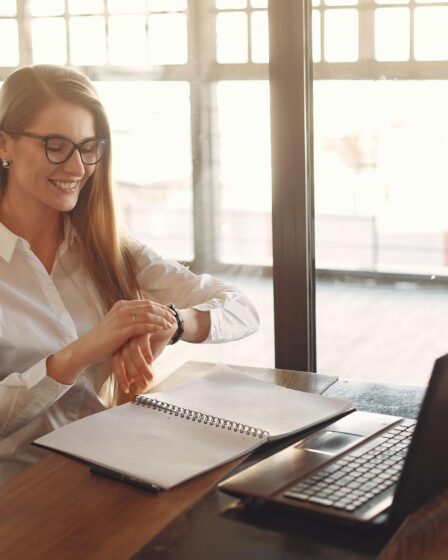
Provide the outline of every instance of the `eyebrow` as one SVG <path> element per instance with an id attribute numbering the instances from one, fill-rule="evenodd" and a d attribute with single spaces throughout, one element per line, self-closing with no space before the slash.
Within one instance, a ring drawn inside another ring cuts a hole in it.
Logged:
<path id="1" fill-rule="evenodd" d="M 57 133 L 49 133 L 40 135 L 46 138 L 59 138 L 67 140 L 74 142 L 74 141 L 70 138 L 64 135 Z M 87 141 L 100 139 L 96 136 L 91 136 L 84 139 L 83 139 L 79 142 L 75 142 L 77 144 L 86 142 Z"/>

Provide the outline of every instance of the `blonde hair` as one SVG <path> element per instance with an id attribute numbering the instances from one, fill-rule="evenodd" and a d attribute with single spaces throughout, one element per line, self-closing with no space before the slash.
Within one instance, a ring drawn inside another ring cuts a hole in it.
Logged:
<path id="1" fill-rule="evenodd" d="M 140 297 L 134 261 L 128 240 L 124 234 L 118 230 L 114 206 L 111 167 L 111 150 L 108 148 L 81 192 L 77 204 L 69 215 L 77 234 L 83 267 L 93 282 L 99 295 L 104 312 L 109 310 L 116 301 L 124 299 L 136 299 Z M 101 138 L 110 140 L 110 128 L 105 110 L 92 83 L 85 75 L 73 69 L 61 66 L 49 65 L 34 65 L 22 67 L 15 71 L 5 80 L 0 91 L 0 129 L 12 133 L 26 129 L 40 111 L 47 107 L 54 100 L 61 100 L 86 109 L 93 115 L 96 135 Z M 7 170 L 0 167 L 0 203 L 5 193 L 7 186 Z M 122 394 L 118 400 L 124 400 Z"/>

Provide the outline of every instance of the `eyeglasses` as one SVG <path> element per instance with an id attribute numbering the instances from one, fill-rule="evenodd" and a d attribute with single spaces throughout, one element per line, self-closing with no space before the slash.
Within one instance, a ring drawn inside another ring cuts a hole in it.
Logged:
<path id="1" fill-rule="evenodd" d="M 44 142 L 46 158 L 53 164 L 60 164 L 69 160 L 75 150 L 78 150 L 83 164 L 88 165 L 94 165 L 102 158 L 109 143 L 108 139 L 89 139 L 77 144 L 70 140 L 62 136 L 43 136 L 24 131 L 13 133 L 14 134 L 40 140 Z"/>

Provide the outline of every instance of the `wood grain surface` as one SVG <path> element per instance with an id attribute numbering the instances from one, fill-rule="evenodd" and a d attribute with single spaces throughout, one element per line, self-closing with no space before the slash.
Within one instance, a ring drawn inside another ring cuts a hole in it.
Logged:
<path id="1" fill-rule="evenodd" d="M 243 457 L 193 479 L 170 490 L 154 494 L 138 488 L 92 474 L 87 465 L 56 454 L 50 454 L 15 479 L 0 487 L 0 558 L 5 560 L 16 559 L 109 560 L 129 558 L 179 515 L 190 508 L 228 473 L 243 461 Z M 249 368 L 236 368 L 257 378 L 296 389 L 320 393 L 335 381 L 334 377 L 284 370 Z M 152 390 L 165 389 L 202 376 L 213 367 L 212 363 L 188 362 Z"/>

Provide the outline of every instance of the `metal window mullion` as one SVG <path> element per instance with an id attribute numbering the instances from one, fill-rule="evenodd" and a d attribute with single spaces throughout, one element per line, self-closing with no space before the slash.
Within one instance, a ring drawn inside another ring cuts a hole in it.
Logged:
<path id="1" fill-rule="evenodd" d="M 253 60 L 252 51 L 252 10 L 248 9 L 250 10 L 246 10 L 247 26 L 248 56 L 247 60 L 250 62 Z"/>
<path id="2" fill-rule="evenodd" d="M 29 0 L 17 1 L 17 16 L 19 39 L 19 59 L 21 65 L 26 65 L 32 63 L 31 16 L 30 11 Z"/>
<path id="3" fill-rule="evenodd" d="M 319 20 L 320 26 L 320 54 L 321 52 L 320 60 L 323 61 L 325 60 L 325 54 L 324 47 L 325 49 L 324 33 L 325 29 L 324 28 L 324 11 L 321 3 L 318 9 L 320 16 Z"/>
<path id="4" fill-rule="evenodd" d="M 110 56 L 110 51 L 109 30 L 109 14 L 108 5 L 107 3 L 103 3 L 103 14 L 105 29 L 106 52 L 106 66 L 110 66 L 111 65 Z"/>
<path id="5" fill-rule="evenodd" d="M 215 188 L 218 184 L 218 177 L 215 154 L 216 150 L 216 89 L 210 81 L 208 73 L 208 69 L 214 59 L 215 51 L 213 47 L 215 32 L 213 27 L 214 21 L 214 13 L 203 0 L 188 0 L 188 30 L 190 81 L 192 172 L 194 251 L 193 267 L 197 270 L 209 269 L 216 262 L 216 217 L 219 212 L 215 195 Z"/>
<path id="6" fill-rule="evenodd" d="M 272 211 L 273 233 L 273 267 L 275 346 L 275 366 L 281 368 L 314 371 L 316 366 L 315 347 L 314 258 L 312 160 L 311 38 L 310 33 L 311 3 L 307 0 L 284 0 L 269 3 L 271 130 L 273 207 Z"/>
<path id="7" fill-rule="evenodd" d="M 374 26 L 374 19 L 375 9 L 371 1 L 372 0 L 359 0 L 359 7 L 358 12 L 359 16 L 359 61 L 371 61 L 375 60 L 375 49 Z"/>
<path id="8" fill-rule="evenodd" d="M 420 62 L 411 60 L 410 62 L 396 62 L 360 61 L 356 63 L 332 63 L 322 62 L 314 64 L 314 80 L 367 80 L 390 79 L 404 80 L 415 79 L 422 80 L 426 79 L 437 80 L 446 80 L 447 74 L 447 61 L 424 61 Z"/>
<path id="9" fill-rule="evenodd" d="M 64 17 L 65 22 L 66 40 L 66 48 L 67 64 L 71 64 L 71 51 L 70 34 L 69 23 L 70 25 L 69 8 L 69 0 L 65 0 Z"/>
<path id="10" fill-rule="evenodd" d="M 410 14 L 410 34 L 409 38 L 410 42 L 410 61 L 413 62 L 415 61 L 415 12 L 416 2 L 411 1 L 409 6 Z"/>

